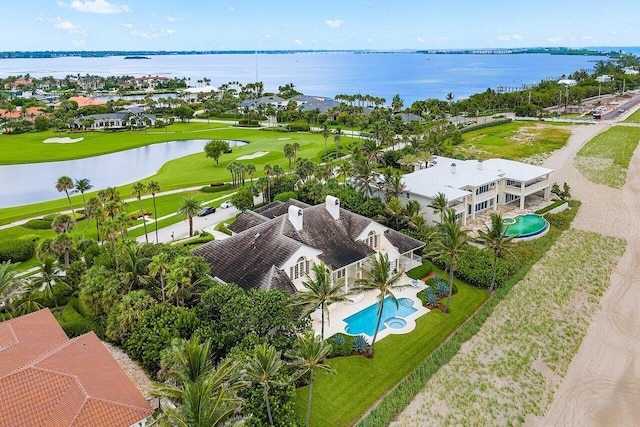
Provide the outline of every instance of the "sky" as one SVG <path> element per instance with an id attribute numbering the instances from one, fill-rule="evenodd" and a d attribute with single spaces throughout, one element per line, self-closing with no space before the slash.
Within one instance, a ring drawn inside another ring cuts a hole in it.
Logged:
<path id="1" fill-rule="evenodd" d="M 640 5 L 637 0 L 528 1 L 460 0 L 441 1 L 423 0 L 180 0 L 2 0 L 0 51 L 51 50 L 271 50 L 369 49 L 376 50 L 548 47 L 640 46 L 640 33 L 637 29 L 640 15 Z"/>

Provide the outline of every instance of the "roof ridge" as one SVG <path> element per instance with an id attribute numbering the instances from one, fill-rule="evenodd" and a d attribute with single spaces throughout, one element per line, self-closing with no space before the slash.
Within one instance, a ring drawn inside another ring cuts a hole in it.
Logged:
<path id="1" fill-rule="evenodd" d="M 0 347 L 0 352 L 4 351 L 4 350 L 14 346 L 20 342 L 12 326 L 8 323 L 6 326 L 8 330 L 13 337 L 14 341 L 1 346 Z"/>
<path id="2" fill-rule="evenodd" d="M 45 360 L 64 348 L 65 348 L 86 334 L 79 336 L 72 339 L 68 339 L 44 352 L 29 361 L 28 361 L 16 368 L 11 372 L 7 374 L 10 375 L 28 367 L 35 367 L 36 364 Z M 46 370 L 47 369 L 38 368 L 42 370 Z M 49 371 L 52 372 L 58 372 L 54 371 Z"/>
<path id="3" fill-rule="evenodd" d="M 127 404 L 124 403 L 102 398 L 89 395 L 86 400 L 87 401 L 97 401 L 114 405 L 135 410 L 142 412 L 147 412 L 149 411 L 144 408 L 142 408 L 138 406 Z M 153 413 L 153 411 L 150 412 Z"/>

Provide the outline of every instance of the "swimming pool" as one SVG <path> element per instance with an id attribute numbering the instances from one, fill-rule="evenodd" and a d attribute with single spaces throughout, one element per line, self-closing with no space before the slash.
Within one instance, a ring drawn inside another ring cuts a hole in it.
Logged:
<path id="1" fill-rule="evenodd" d="M 385 330 L 387 327 L 393 329 L 401 329 L 407 324 L 404 318 L 418 311 L 414 306 L 414 301 L 409 298 L 398 298 L 398 307 L 389 296 L 385 300 L 379 332 Z M 378 314 L 377 309 L 379 303 L 375 303 L 344 319 L 347 324 L 344 331 L 348 334 L 353 335 L 365 334 L 372 337 L 375 331 Z"/>
<path id="2" fill-rule="evenodd" d="M 524 238 L 538 236 L 542 234 L 548 230 L 549 226 L 548 222 L 540 216 L 535 214 L 518 215 L 514 218 L 507 218 L 503 219 L 503 227 L 506 227 L 506 236 L 514 236 L 517 238 Z"/>

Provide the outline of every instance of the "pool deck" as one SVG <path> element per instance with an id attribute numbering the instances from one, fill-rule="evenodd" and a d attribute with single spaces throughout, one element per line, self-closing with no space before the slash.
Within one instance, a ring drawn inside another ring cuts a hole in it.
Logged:
<path id="1" fill-rule="evenodd" d="M 325 339 L 337 333 L 345 333 L 345 329 L 347 324 L 344 319 L 360 311 L 369 306 L 378 302 L 378 297 L 379 293 L 376 291 L 371 291 L 353 296 L 350 298 L 358 302 L 348 303 L 336 303 L 329 306 L 329 320 L 325 319 Z M 422 305 L 421 300 L 417 297 L 417 293 L 426 287 L 423 281 L 418 281 L 418 286 L 411 285 L 412 280 L 403 273 L 399 283 L 409 285 L 393 292 L 396 298 L 407 298 L 412 300 L 417 311 L 404 318 L 407 324 L 403 328 L 395 329 L 388 327 L 378 332 L 377 341 L 391 334 L 405 334 L 411 332 L 416 326 L 416 319 L 430 311 Z M 319 310 L 311 315 L 313 330 L 319 335 L 321 332 L 321 314 Z M 365 335 L 371 343 L 372 336 Z"/>

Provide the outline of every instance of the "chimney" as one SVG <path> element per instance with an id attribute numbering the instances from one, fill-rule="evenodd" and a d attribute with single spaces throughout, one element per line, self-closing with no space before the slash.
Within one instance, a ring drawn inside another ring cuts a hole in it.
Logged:
<path id="1" fill-rule="evenodd" d="M 298 231 L 302 230 L 303 222 L 303 212 L 302 208 L 291 205 L 288 210 L 288 218 L 294 228 Z"/>
<path id="2" fill-rule="evenodd" d="M 452 174 L 455 174 L 456 172 L 456 165 L 457 164 L 453 163 L 452 162 L 450 170 Z"/>
<path id="3" fill-rule="evenodd" d="M 477 163 L 478 161 L 477 168 L 479 170 L 483 170 L 483 160 L 478 160 Z"/>
<path id="4" fill-rule="evenodd" d="M 337 198 L 333 196 L 329 195 L 326 196 L 325 206 L 327 210 L 334 219 L 339 219 L 340 213 L 340 200 Z"/>

